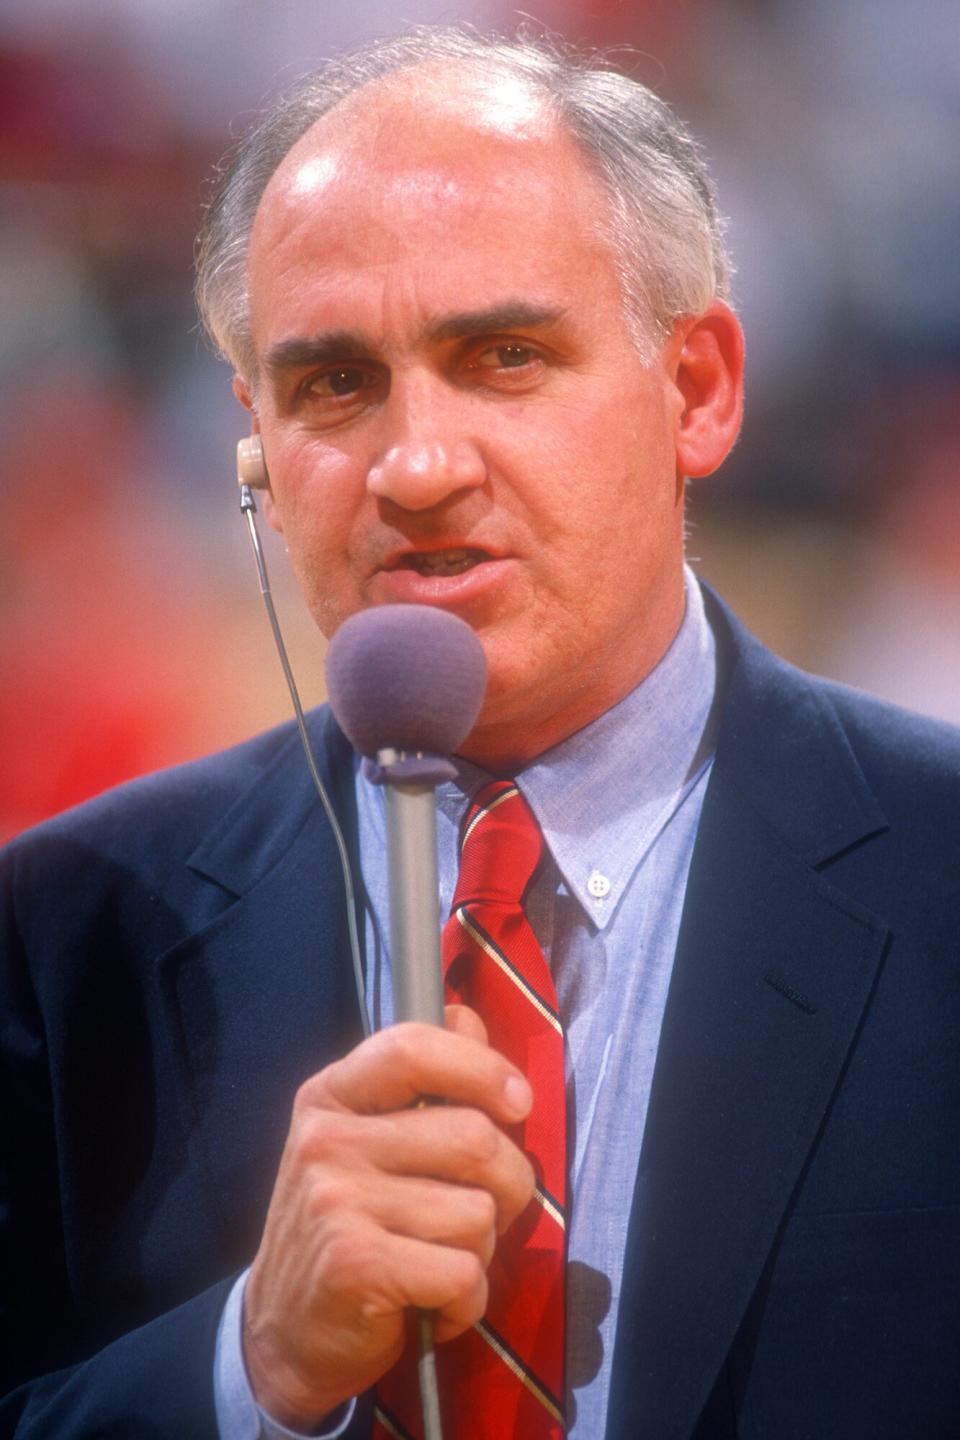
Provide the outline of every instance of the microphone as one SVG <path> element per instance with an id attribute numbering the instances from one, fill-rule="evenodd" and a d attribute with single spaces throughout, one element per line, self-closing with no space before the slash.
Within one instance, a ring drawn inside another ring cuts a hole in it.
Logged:
<path id="1" fill-rule="evenodd" d="M 443 1024 L 443 992 L 440 950 L 439 884 L 437 870 L 435 786 L 456 773 L 448 758 L 468 736 L 480 710 L 487 682 L 486 659 L 479 639 L 468 624 L 447 612 L 422 605 L 386 605 L 359 612 L 345 621 L 333 636 L 327 653 L 326 673 L 329 702 L 339 725 L 364 759 L 364 773 L 372 782 L 385 785 L 387 825 L 391 952 L 396 1018 Z"/>
<path id="2" fill-rule="evenodd" d="M 486 690 L 487 670 L 483 648 L 470 626 L 447 612 L 420 605 L 387 605 L 356 613 L 338 628 L 328 648 L 326 671 L 328 695 L 335 718 L 363 759 L 366 778 L 385 785 L 392 969 L 396 1019 L 444 1024 L 437 861 L 435 786 L 456 773 L 448 759 L 472 730 Z M 425 1440 L 443 1440 L 431 1313 L 417 1313 L 418 1373 Z"/>

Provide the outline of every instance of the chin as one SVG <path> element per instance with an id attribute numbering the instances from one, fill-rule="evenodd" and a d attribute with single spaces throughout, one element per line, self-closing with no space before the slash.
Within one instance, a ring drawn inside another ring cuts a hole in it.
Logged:
<path id="1" fill-rule="evenodd" d="M 485 697 L 478 720 L 476 730 L 480 731 L 509 726 L 515 729 L 518 737 L 522 737 L 526 729 L 542 722 L 554 708 L 547 697 L 556 687 L 547 684 L 539 673 L 532 673 L 529 664 L 520 664 L 507 671 L 503 667 L 491 665 Z"/>

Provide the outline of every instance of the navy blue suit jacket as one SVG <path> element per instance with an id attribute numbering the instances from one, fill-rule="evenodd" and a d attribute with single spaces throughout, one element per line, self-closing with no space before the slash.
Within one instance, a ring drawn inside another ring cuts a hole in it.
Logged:
<path id="1" fill-rule="evenodd" d="M 907 1440 L 946 1440 L 960 1434 L 960 1141 L 957 1061 L 960 1002 L 960 735 L 791 670 L 719 613 L 712 618 L 733 660 L 693 863 L 632 1208 L 610 1404 L 608 1440 Z M 298 1082 L 360 1039 L 338 866 L 325 819 L 311 791 L 295 733 L 285 727 L 218 757 L 125 787 L 22 838 L 6 854 L 3 1028 L 2 1389 L 0 1435 L 70 1439 L 183 1440 L 215 1436 L 211 1374 L 216 1325 L 232 1278 L 255 1251 Z M 352 844 L 355 830 L 349 751 L 328 713 L 312 717 L 314 736 Z M 352 1434 L 367 1433 L 363 1406 Z"/>

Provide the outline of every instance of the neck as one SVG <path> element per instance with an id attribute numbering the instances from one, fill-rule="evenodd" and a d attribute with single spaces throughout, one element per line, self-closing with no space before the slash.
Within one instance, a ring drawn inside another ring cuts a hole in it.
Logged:
<path id="1" fill-rule="evenodd" d="M 461 756 L 495 776 L 513 776 L 543 754 L 589 725 L 624 699 L 656 668 L 674 641 L 683 621 L 685 601 L 682 586 L 678 606 L 663 634 L 633 667 L 621 673 L 605 671 L 586 678 L 573 694 L 561 700 L 538 692 L 536 710 L 525 714 L 522 703 L 513 695 L 491 712 L 486 705 L 479 722 L 458 751 Z"/>

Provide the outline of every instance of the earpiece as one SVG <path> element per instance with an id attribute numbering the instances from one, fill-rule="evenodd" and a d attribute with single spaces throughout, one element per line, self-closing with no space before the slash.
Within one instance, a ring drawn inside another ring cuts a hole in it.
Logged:
<path id="1" fill-rule="evenodd" d="M 269 480 L 260 435 L 253 435 L 242 439 L 237 443 L 237 482 L 239 486 L 248 486 L 252 489 L 269 489 Z"/>

